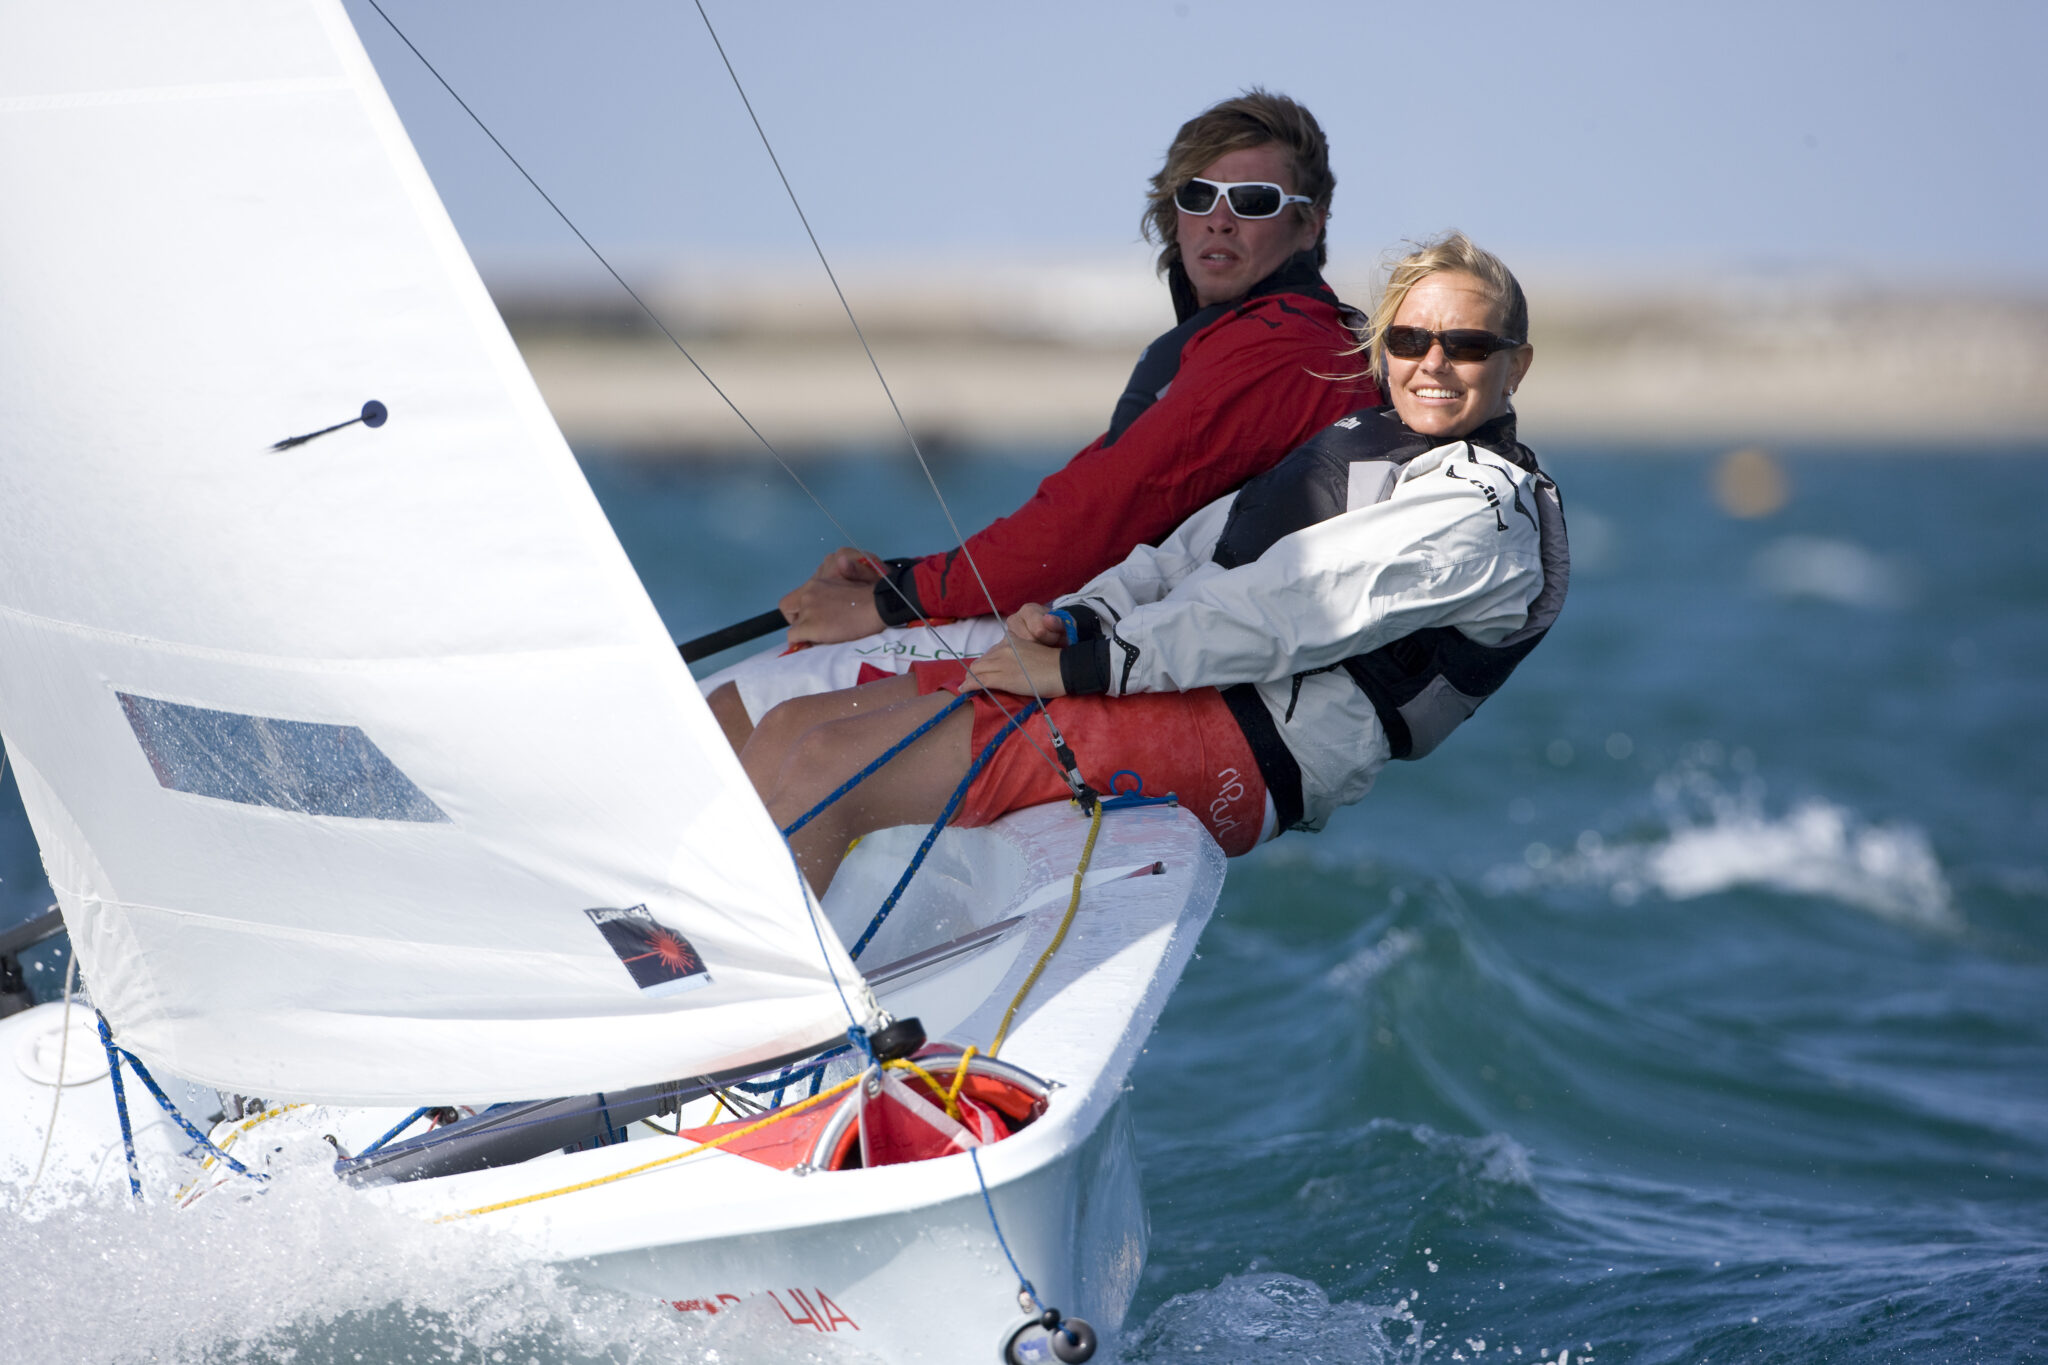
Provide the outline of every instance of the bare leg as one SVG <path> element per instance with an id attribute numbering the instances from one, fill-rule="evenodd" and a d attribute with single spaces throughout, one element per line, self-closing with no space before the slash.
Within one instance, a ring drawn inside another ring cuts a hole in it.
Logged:
<path id="1" fill-rule="evenodd" d="M 743 767 L 763 799 L 774 789 L 791 748 L 810 729 L 829 722 L 883 710 L 917 698 L 916 680 L 907 674 L 860 686 L 793 698 L 770 709 L 740 752 Z M 888 746 L 888 740 L 840 776 L 842 781 Z"/>
<path id="2" fill-rule="evenodd" d="M 787 702 L 766 716 L 742 757 L 778 826 L 789 825 L 904 735 L 940 711 L 953 697 L 945 692 L 917 698 L 913 681 L 881 684 Z M 882 827 L 935 821 L 968 769 L 973 708 L 964 706 L 789 838 L 803 875 L 820 895 L 828 888 L 852 840 Z M 898 699 L 891 705 L 883 691 L 886 687 Z"/>
<path id="3" fill-rule="evenodd" d="M 710 710 L 736 753 L 743 751 L 752 733 L 754 726 L 737 692 L 736 684 L 728 682 L 713 691 L 707 699 Z"/>

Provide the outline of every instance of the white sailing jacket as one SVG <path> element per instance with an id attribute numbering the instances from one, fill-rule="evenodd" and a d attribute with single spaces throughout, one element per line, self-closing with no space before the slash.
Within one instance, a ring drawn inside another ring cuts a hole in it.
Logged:
<path id="1" fill-rule="evenodd" d="M 1144 546 L 1054 606 L 1089 608 L 1107 637 L 1109 695 L 1252 684 L 1301 772 L 1301 829 L 1320 830 L 1334 809 L 1364 797 L 1394 750 L 1374 704 L 1340 663 L 1430 627 L 1451 627 L 1478 645 L 1495 646 L 1524 630 L 1546 578 L 1537 500 L 1557 497 L 1547 477 L 1494 450 L 1459 439 L 1424 451 L 1400 466 L 1381 461 L 1351 465 L 1345 510 L 1278 538 L 1254 560 L 1228 569 L 1214 560 L 1218 542 L 1241 491 L 1204 507 L 1157 546 Z M 1553 553 L 1553 574 L 1566 575 L 1561 545 Z"/>

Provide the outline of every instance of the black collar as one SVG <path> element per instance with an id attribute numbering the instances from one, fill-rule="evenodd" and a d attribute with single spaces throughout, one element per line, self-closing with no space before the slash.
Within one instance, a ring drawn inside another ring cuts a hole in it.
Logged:
<path id="1" fill-rule="evenodd" d="M 1460 440 L 1495 451 L 1528 470 L 1535 471 L 1537 466 L 1533 452 L 1519 442 L 1517 435 L 1517 415 L 1510 409 L 1462 436 L 1446 439 L 1416 435 L 1435 445 L 1449 444 L 1451 440 Z M 1380 410 L 1385 417 L 1403 430 L 1414 431 L 1401 418 L 1390 401 Z"/>
<path id="2" fill-rule="evenodd" d="M 1336 307 L 1338 300 L 1321 275 L 1312 250 L 1304 250 L 1291 256 L 1267 276 L 1256 283 L 1243 295 L 1212 307 L 1220 310 L 1238 306 L 1260 296 L 1276 293 L 1298 293 L 1318 298 Z M 1184 323 L 1204 309 L 1197 299 L 1190 279 L 1182 262 L 1176 260 L 1168 270 L 1168 283 L 1178 322 Z"/>

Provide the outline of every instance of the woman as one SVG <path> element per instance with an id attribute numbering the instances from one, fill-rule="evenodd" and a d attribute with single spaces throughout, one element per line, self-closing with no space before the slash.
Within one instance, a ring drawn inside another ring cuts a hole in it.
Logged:
<path id="1" fill-rule="evenodd" d="M 1569 579 L 1564 527 L 1556 489 L 1515 438 L 1511 396 L 1531 365 L 1526 302 L 1513 274 L 1458 233 L 1424 245 L 1394 266 L 1364 346 L 1393 405 L 1344 417 L 1241 489 L 1196 513 L 1156 547 L 1143 546 L 1051 609 L 1028 603 L 1009 620 L 1009 639 L 972 664 L 918 664 L 908 676 L 787 703 L 767 716 L 741 757 L 778 823 L 787 826 L 891 744 L 941 713 L 960 691 L 983 690 L 790 837 L 805 874 L 822 893 L 852 839 L 877 827 L 937 820 L 977 754 L 994 751 L 970 782 L 954 823 L 972 825 L 1068 794 L 1042 717 L 1023 720 L 1024 738 L 997 743 L 1003 729 L 1042 696 L 1091 786 L 1107 792 L 1121 770 L 1138 774 L 1148 795 L 1173 791 L 1234 857 L 1285 828 L 1320 829 L 1333 809 L 1361 798 L 1388 759 L 1423 757 L 1493 691 L 1554 621 Z"/>

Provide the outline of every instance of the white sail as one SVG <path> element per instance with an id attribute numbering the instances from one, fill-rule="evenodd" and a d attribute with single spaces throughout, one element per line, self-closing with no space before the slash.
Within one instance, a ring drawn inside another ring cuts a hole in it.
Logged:
<path id="1" fill-rule="evenodd" d="M 137 1055 L 178 1074 L 242 1092 L 340 1102 L 473 1102 L 591 1091 L 734 1068 L 828 1041 L 869 998 L 707 712 L 488 299 L 338 2 L 318 0 L 34 4 L 0 3 L 0 728 L 95 1003 Z M 372 399 L 389 412 L 279 452 L 272 444 L 357 417 Z"/>

